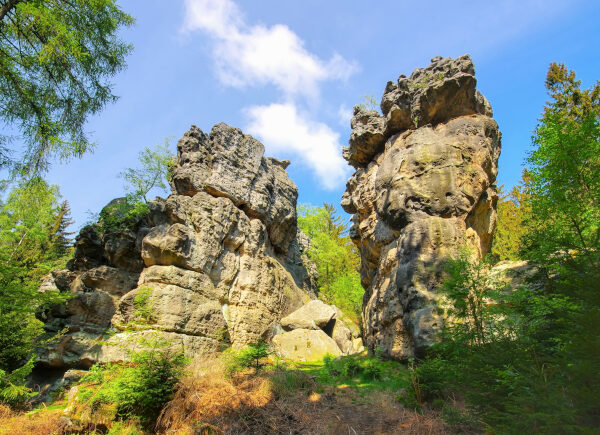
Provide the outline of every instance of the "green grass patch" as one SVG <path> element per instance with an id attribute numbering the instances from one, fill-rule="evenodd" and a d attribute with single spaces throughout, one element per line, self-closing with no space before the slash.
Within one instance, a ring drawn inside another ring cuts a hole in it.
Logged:
<path id="1" fill-rule="evenodd" d="M 404 364 L 394 361 L 384 361 L 374 356 L 362 355 L 353 355 L 335 358 L 327 357 L 321 362 L 309 363 L 294 363 L 292 367 L 311 376 L 319 383 L 340 388 L 350 388 L 362 395 L 378 391 L 385 392 L 396 392 L 410 387 L 411 383 L 408 369 Z"/>

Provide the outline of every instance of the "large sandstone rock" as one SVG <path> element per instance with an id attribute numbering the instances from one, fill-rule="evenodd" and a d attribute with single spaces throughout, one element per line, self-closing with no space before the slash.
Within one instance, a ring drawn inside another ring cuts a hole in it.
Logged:
<path id="1" fill-rule="evenodd" d="M 284 171 L 289 163 L 263 157 L 264 146 L 252 137 L 224 124 L 217 124 L 208 136 L 193 126 L 178 143 L 177 164 L 173 170 L 172 193 L 167 199 L 158 198 L 149 203 L 150 213 L 145 217 L 117 228 L 100 223 L 83 228 L 76 240 L 74 257 L 68 264 L 67 270 L 56 271 L 44 281 L 41 292 L 57 288 L 75 295 L 64 305 L 54 307 L 43 315 L 48 333 L 64 332 L 53 344 L 39 351 L 41 365 L 55 367 L 88 367 L 95 362 L 127 359 L 130 351 L 145 348 L 150 338 L 169 341 L 173 349 L 183 348 L 190 357 L 220 350 L 223 344 L 244 345 L 262 338 L 269 339 L 281 329 L 278 321 L 309 301 L 315 290 L 316 270 L 307 258 L 308 238 L 297 229 L 296 212 L 297 188 Z M 101 215 L 117 219 L 124 199 L 116 199 Z"/>
<path id="2" fill-rule="evenodd" d="M 187 132 L 178 144 L 179 164 L 173 172 L 173 182 L 178 194 L 192 196 L 203 191 L 215 196 L 228 198 L 238 208 L 243 211 L 251 218 L 258 218 L 266 225 L 272 247 L 286 253 L 290 243 L 295 238 L 297 225 L 296 212 L 297 188 L 284 171 L 290 162 L 281 162 L 275 159 L 264 157 L 264 146 L 254 138 L 224 124 L 216 124 L 208 136 L 195 126 Z"/>
<path id="3" fill-rule="evenodd" d="M 281 325 L 283 329 L 288 331 L 296 329 L 324 329 L 336 315 L 336 311 L 330 306 L 319 300 L 313 300 L 308 303 L 289 315 L 281 319 Z"/>
<path id="4" fill-rule="evenodd" d="M 348 182 L 342 201 L 343 208 L 353 215 L 350 236 L 361 252 L 361 281 L 366 290 L 363 307 L 363 326 L 366 345 L 372 350 L 379 348 L 388 356 L 401 359 L 422 355 L 426 348 L 435 341 L 444 321 L 438 310 L 439 289 L 445 261 L 453 257 L 463 248 L 470 249 L 476 257 L 482 258 L 488 253 L 495 224 L 497 195 L 495 184 L 500 146 L 500 134 L 489 104 L 475 88 L 474 68 L 471 59 L 466 55 L 456 59 L 435 57 L 429 67 L 415 70 L 410 77 L 401 76 L 396 83 L 388 82 L 381 103 L 382 114 L 356 110 L 352 135 L 344 156 L 357 170 Z"/>
<path id="5" fill-rule="evenodd" d="M 278 356 L 295 361 L 310 362 L 320 361 L 328 354 L 336 357 L 341 355 L 342 353 L 335 341 L 322 330 L 297 329 L 277 335 L 273 339 L 274 350 Z"/>
<path id="6" fill-rule="evenodd" d="M 360 330 L 357 325 L 344 314 L 340 309 L 333 305 L 328 305 L 319 300 L 312 300 L 281 320 L 280 325 L 285 331 L 306 330 L 322 331 L 329 337 L 331 337 L 342 355 L 348 355 L 361 352 L 364 350 L 360 336 Z M 275 349 L 284 357 L 298 361 L 303 361 L 311 357 L 313 350 L 304 345 L 305 335 L 298 334 L 288 335 L 283 338 L 277 338 L 286 342 L 286 349 L 294 348 L 294 354 L 280 350 L 281 342 Z M 308 357 L 304 353 L 305 351 L 309 353 Z"/>

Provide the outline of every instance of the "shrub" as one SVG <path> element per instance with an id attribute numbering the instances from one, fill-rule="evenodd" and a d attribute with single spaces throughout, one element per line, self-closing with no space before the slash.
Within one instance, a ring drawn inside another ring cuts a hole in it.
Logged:
<path id="1" fill-rule="evenodd" d="M 34 365 L 34 358 L 31 358 L 28 362 L 21 367 L 12 371 L 10 374 L 0 369 L 0 403 L 4 403 L 10 406 L 21 406 L 30 398 L 37 394 L 25 386 L 26 377 L 31 373 Z"/>
<path id="2" fill-rule="evenodd" d="M 182 350 L 175 352 L 165 348 L 168 343 L 156 341 L 151 343 L 149 349 L 138 352 L 131 353 L 131 362 L 126 364 L 96 364 L 82 380 L 83 387 L 78 395 L 78 401 L 82 402 L 92 416 L 101 410 L 111 413 L 115 420 L 137 419 L 146 426 L 155 420 L 165 403 L 172 399 L 176 386 L 183 374 L 186 361 Z"/>
<path id="3" fill-rule="evenodd" d="M 253 367 L 257 373 L 262 366 L 261 360 L 269 355 L 267 344 L 263 339 L 250 344 L 246 347 L 237 351 L 231 349 L 225 354 L 226 372 L 229 376 L 238 371 Z"/>
<path id="4" fill-rule="evenodd" d="M 151 298 L 153 291 L 151 287 L 146 286 L 142 286 L 137 289 L 136 295 L 134 299 L 134 305 L 135 309 L 133 317 L 133 322 L 139 322 L 145 324 L 152 323 L 155 319 L 154 304 Z"/>
<path id="5" fill-rule="evenodd" d="M 369 360 L 366 365 L 364 369 L 364 376 L 370 379 L 375 380 L 381 380 L 383 373 L 383 368 L 381 362 L 377 360 Z"/>
<path id="6" fill-rule="evenodd" d="M 139 221 L 147 216 L 149 212 L 149 208 L 147 204 L 134 196 L 129 195 L 124 198 L 121 198 L 112 202 L 101 210 L 99 215 L 98 226 L 101 233 L 112 231 L 120 231 L 133 226 Z"/>

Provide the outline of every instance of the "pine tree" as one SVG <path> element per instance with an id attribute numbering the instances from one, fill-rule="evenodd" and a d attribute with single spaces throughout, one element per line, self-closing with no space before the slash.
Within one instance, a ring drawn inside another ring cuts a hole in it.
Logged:
<path id="1" fill-rule="evenodd" d="M 57 256 L 62 257 L 68 253 L 73 241 L 74 232 L 67 231 L 68 229 L 74 222 L 71 216 L 70 206 L 67 200 L 64 200 L 60 205 L 57 213 L 55 217 L 55 221 L 50 230 L 50 245 Z"/>

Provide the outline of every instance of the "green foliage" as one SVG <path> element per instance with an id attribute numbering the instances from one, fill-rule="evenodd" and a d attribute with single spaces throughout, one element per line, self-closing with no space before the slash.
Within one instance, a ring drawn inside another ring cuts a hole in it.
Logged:
<path id="1" fill-rule="evenodd" d="M 526 257 L 544 265 L 552 279 L 552 294 L 571 301 L 579 310 L 559 310 L 555 315 L 557 324 L 562 327 L 549 338 L 562 344 L 553 359 L 554 363 L 569 379 L 563 386 L 583 422 L 597 427 L 600 407 L 596 399 L 600 384 L 600 374 L 592 368 L 600 365 L 600 82 L 583 91 L 574 73 L 563 65 L 551 64 L 545 84 L 552 99 L 547 106 L 533 137 L 534 148 L 527 160 L 528 171 L 531 175 L 531 206 L 532 214 L 529 224 L 530 229 L 525 240 L 524 253 Z"/>
<path id="2" fill-rule="evenodd" d="M 357 106 L 362 109 L 365 110 L 371 110 L 378 111 L 379 109 L 379 104 L 373 95 L 368 94 L 364 94 L 361 99 L 362 101 Z"/>
<path id="3" fill-rule="evenodd" d="M 136 295 L 134 299 L 134 304 L 135 310 L 133 316 L 135 322 L 146 324 L 153 323 L 155 315 L 154 312 L 154 304 L 151 298 L 153 291 L 152 287 L 146 286 L 142 286 L 137 289 Z"/>
<path id="4" fill-rule="evenodd" d="M 12 372 L 29 360 L 42 332 L 42 322 L 36 318 L 36 312 L 53 303 L 58 303 L 65 300 L 67 296 L 56 291 L 37 292 L 42 278 L 52 270 L 63 265 L 66 260 L 65 251 L 65 242 L 60 235 L 61 228 L 65 228 L 68 221 L 68 216 L 59 200 L 58 189 L 37 178 L 27 181 L 23 181 L 9 193 L 4 203 L 0 203 L 0 368 L 6 372 Z"/>
<path id="5" fill-rule="evenodd" d="M 113 201 L 101 210 L 98 220 L 98 228 L 100 232 L 120 231 L 135 226 L 139 221 L 147 216 L 149 212 L 149 208 L 146 203 L 139 200 L 132 196 L 128 195 L 127 197 L 118 199 Z"/>
<path id="6" fill-rule="evenodd" d="M 0 10 L 0 90 L 0 118 L 7 124 L 19 130 L 27 146 L 21 162 L 15 162 L 6 146 L 10 138 L 0 135 L 0 144 L 5 145 L 0 151 L 0 165 L 17 164 L 17 168 L 28 173 L 36 173 L 47 168 L 49 158 L 54 155 L 64 159 L 74 156 L 80 156 L 91 147 L 84 130 L 86 119 L 99 111 L 107 104 L 115 100 L 109 79 L 125 66 L 125 57 L 131 50 L 131 46 L 122 42 L 117 34 L 120 29 L 133 24 L 133 19 L 118 8 L 115 0 L 56 0 L 51 2 L 39 0 L 11 0 L 2 2 Z"/>
<path id="7" fill-rule="evenodd" d="M 364 291 L 361 284 L 358 269 L 360 265 L 360 259 L 356 248 L 349 238 L 347 225 L 337 213 L 333 205 L 325 204 L 321 207 L 313 207 L 301 206 L 298 221 L 299 228 L 311 238 L 311 247 L 308 252 L 309 256 L 316 264 L 319 274 L 318 284 L 319 288 L 319 297 L 326 302 L 337 306 L 350 316 L 354 322 L 359 322 Z"/>
<path id="8" fill-rule="evenodd" d="M 139 155 L 140 169 L 128 168 L 119 175 L 126 181 L 126 190 L 130 191 L 133 198 L 147 202 L 147 196 L 150 191 L 155 188 L 166 190 L 171 177 L 171 172 L 175 164 L 175 155 L 170 151 L 168 139 L 161 145 L 156 145 L 153 149 L 146 147 Z"/>
<path id="9" fill-rule="evenodd" d="M 496 229 L 494 235 L 491 252 L 494 262 L 508 260 L 518 260 L 522 259 L 521 251 L 523 243 L 523 239 L 527 231 L 527 227 L 526 223 L 529 218 L 531 213 L 529 201 L 530 196 L 527 185 L 530 180 L 527 171 L 523 171 L 521 184 L 514 186 L 510 193 L 506 193 L 501 189 L 497 206 L 497 214 Z"/>
<path id="10" fill-rule="evenodd" d="M 229 375 L 242 370 L 254 367 L 257 373 L 262 367 L 261 361 L 269 355 L 268 346 L 266 342 L 262 339 L 256 342 L 252 343 L 245 347 L 239 350 L 230 349 L 225 355 L 226 371 Z"/>
<path id="11" fill-rule="evenodd" d="M 566 343 L 559 337 L 563 328 L 559 314 L 577 311 L 578 306 L 563 296 L 548 294 L 546 287 L 533 286 L 514 289 L 502 287 L 488 276 L 486 263 L 474 263 L 465 252 L 447 264 L 448 276 L 441 291 L 448 300 L 447 320 L 443 333 L 443 341 L 433 348 L 429 357 L 414 368 L 411 395 L 407 400 L 420 404 L 441 404 L 440 399 L 448 399 L 459 393 L 467 402 L 466 413 L 461 413 L 462 424 L 478 420 L 498 431 L 511 433 L 518 431 L 552 433 L 566 429 L 575 422 L 574 411 L 564 391 L 565 374 L 555 360 L 555 355 L 563 350 Z"/>
<path id="12" fill-rule="evenodd" d="M 360 380 L 369 382 L 382 380 L 382 379 L 389 369 L 381 359 L 370 356 L 349 356 L 335 359 L 330 355 L 326 355 L 323 359 L 323 367 L 322 376 L 336 380 L 342 379 L 347 380 L 358 377 Z"/>
<path id="13" fill-rule="evenodd" d="M 147 195 L 154 188 L 166 189 L 174 163 L 174 156 L 168 148 L 168 144 L 166 140 L 164 145 L 158 145 L 153 149 L 147 147 L 139 154 L 140 169 L 128 168 L 119 175 L 126 181 L 125 189 L 129 191 L 126 197 L 115 200 L 102 209 L 98 217 L 98 224 L 100 232 L 115 231 L 120 231 L 129 227 L 135 226 L 138 222 L 146 217 L 150 211 L 147 202 Z"/>
<path id="14" fill-rule="evenodd" d="M 34 358 L 30 358 L 29 361 L 22 366 L 14 370 L 10 373 L 5 372 L 4 370 L 0 369 L 0 403 L 4 403 L 10 406 L 17 406 L 21 405 L 37 393 L 33 392 L 29 388 L 25 387 L 26 378 L 32 371 L 34 363 Z"/>
<path id="15" fill-rule="evenodd" d="M 130 363 L 122 364 L 97 364 L 92 367 L 87 375 L 81 380 L 80 389 L 77 399 L 82 405 L 85 410 L 91 410 L 92 414 L 107 404 L 110 409 L 114 409 L 114 416 L 116 420 L 138 419 L 143 425 L 149 425 L 155 421 L 161 409 L 173 396 L 176 386 L 183 374 L 186 361 L 182 350 L 173 353 L 168 347 L 170 343 L 160 340 L 147 340 L 141 343 L 147 350 L 130 353 Z"/>

